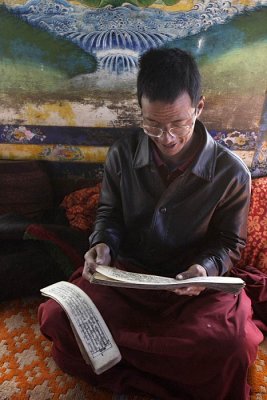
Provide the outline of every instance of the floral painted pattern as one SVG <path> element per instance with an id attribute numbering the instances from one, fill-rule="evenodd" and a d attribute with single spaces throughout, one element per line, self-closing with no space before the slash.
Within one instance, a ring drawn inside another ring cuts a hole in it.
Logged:
<path id="1" fill-rule="evenodd" d="M 41 131 L 40 129 L 36 127 L 32 129 L 28 128 L 24 126 L 12 127 L 14 126 L 5 126 L 0 136 L 0 142 L 15 143 L 30 143 L 34 142 L 36 143 L 40 143 L 44 141 L 46 137 Z"/>
<path id="2" fill-rule="evenodd" d="M 228 132 L 224 132 L 220 131 L 215 133 L 211 132 L 214 139 L 223 145 L 231 150 L 251 150 L 255 149 L 257 141 L 258 136 L 258 132 L 252 131 L 243 132 L 236 130 Z"/>

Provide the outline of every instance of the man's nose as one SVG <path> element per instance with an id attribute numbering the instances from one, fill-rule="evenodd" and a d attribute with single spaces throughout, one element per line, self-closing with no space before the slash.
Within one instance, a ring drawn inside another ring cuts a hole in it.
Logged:
<path id="1" fill-rule="evenodd" d="M 160 138 L 162 142 L 167 143 L 172 141 L 173 137 L 173 136 L 168 129 L 164 129 L 162 134 Z"/>

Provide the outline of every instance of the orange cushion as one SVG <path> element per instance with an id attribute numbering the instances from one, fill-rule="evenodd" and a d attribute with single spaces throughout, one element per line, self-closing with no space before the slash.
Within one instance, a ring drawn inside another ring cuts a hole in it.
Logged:
<path id="1" fill-rule="evenodd" d="M 65 196 L 61 205 L 65 210 L 67 218 L 71 226 L 78 229 L 86 231 L 92 231 L 96 215 L 97 203 L 98 205 L 100 190 L 100 184 L 93 187 L 89 187 L 75 191 Z"/>
<path id="2" fill-rule="evenodd" d="M 252 180 L 252 194 L 248 220 L 248 234 L 246 247 L 243 251 L 241 259 L 238 264 L 241 267 L 247 265 L 249 265 L 259 269 L 265 273 L 267 273 L 267 177 L 263 177 Z"/>

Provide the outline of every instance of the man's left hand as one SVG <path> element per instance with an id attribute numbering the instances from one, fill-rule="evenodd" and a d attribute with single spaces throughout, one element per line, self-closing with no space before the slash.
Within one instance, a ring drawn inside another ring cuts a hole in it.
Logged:
<path id="1" fill-rule="evenodd" d="M 187 270 L 182 273 L 178 274 L 176 277 L 177 280 L 187 279 L 197 277 L 202 277 L 207 276 L 207 272 L 206 272 L 205 268 L 198 264 L 194 264 L 187 269 Z M 204 289 L 205 291 L 205 287 L 199 286 L 193 286 L 191 287 L 182 287 L 178 289 L 174 289 L 173 291 L 178 295 L 182 295 L 195 296 L 199 295 Z"/>

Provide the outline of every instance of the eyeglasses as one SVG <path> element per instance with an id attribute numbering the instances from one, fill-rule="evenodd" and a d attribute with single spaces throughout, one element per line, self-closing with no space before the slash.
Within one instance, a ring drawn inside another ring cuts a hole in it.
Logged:
<path id="1" fill-rule="evenodd" d="M 194 119 L 190 124 L 186 125 L 176 126 L 178 127 L 173 127 L 168 130 L 163 130 L 162 128 L 156 127 L 151 126 L 143 124 L 143 129 L 145 133 L 149 136 L 153 137 L 158 138 L 162 137 L 164 132 L 168 133 L 173 137 L 183 137 L 189 134 L 191 129 L 194 124 Z M 196 117 L 196 109 L 195 109 L 191 117 L 190 116 L 191 120 L 195 115 Z"/>

